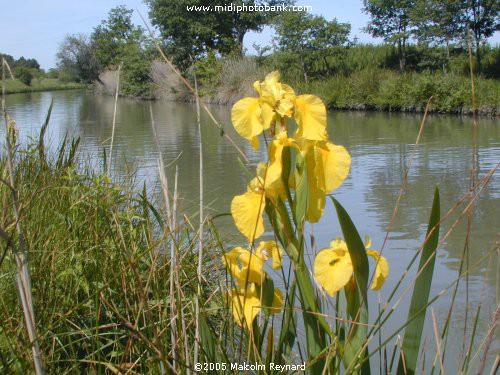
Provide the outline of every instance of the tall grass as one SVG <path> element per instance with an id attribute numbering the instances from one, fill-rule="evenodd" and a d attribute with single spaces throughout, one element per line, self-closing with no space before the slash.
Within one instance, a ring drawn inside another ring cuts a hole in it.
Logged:
<path id="1" fill-rule="evenodd" d="M 63 143 L 56 155 L 45 155 L 37 142 L 21 147 L 16 154 L 14 172 L 19 190 L 20 215 L 32 278 L 34 308 L 37 313 L 38 336 L 47 373 L 101 373 L 130 371 L 134 373 L 167 373 L 173 366 L 174 353 L 184 352 L 185 341 L 171 343 L 170 336 L 171 325 L 169 281 L 172 270 L 169 257 L 165 257 L 166 249 L 173 245 L 178 255 L 177 273 L 179 283 L 177 291 L 185 324 L 177 326 L 178 338 L 194 336 L 194 300 L 198 285 L 196 275 L 197 253 L 196 235 L 184 222 L 167 232 L 161 209 L 155 208 L 147 191 L 135 191 L 125 185 L 112 184 L 105 172 L 81 169 L 75 158 L 78 141 Z M 29 340 L 24 329 L 13 280 L 16 272 L 11 253 L 4 251 L 0 260 L 0 322 L 0 373 L 30 373 L 33 368 Z M 1 183 L 0 190 L 1 211 L 0 226 L 15 244 L 18 240 L 15 228 L 16 221 L 11 212 L 12 201 L 9 188 Z M 207 240 L 204 261 L 205 276 L 201 291 L 202 298 L 207 301 L 215 286 L 213 254 L 215 245 Z M 0 168 L 5 176 L 6 161 L 1 157 Z M 178 354 L 176 359 L 183 364 L 186 358 Z M 210 300 L 218 301 L 217 295 Z"/>

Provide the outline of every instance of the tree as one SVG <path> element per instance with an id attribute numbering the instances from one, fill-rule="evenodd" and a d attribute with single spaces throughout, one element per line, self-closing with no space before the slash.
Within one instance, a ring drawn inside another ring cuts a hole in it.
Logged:
<path id="1" fill-rule="evenodd" d="M 324 17 L 311 15 L 306 12 L 289 12 L 284 14 L 275 20 L 274 26 L 277 35 L 274 39 L 276 46 L 279 51 L 292 53 L 298 56 L 301 71 L 306 83 L 311 70 L 322 61 L 324 69 L 327 74 L 331 74 L 331 69 L 328 57 L 333 56 L 340 46 L 345 46 L 348 42 L 348 36 L 350 32 L 350 24 L 346 23 L 339 23 L 335 20 L 327 21 Z"/>
<path id="2" fill-rule="evenodd" d="M 151 81 L 149 76 L 152 60 L 149 47 L 143 29 L 139 26 L 134 25 L 131 18 L 133 13 L 133 9 L 128 9 L 124 6 L 119 6 L 110 10 L 107 19 L 103 20 L 93 31 L 91 38 L 96 58 L 99 64 L 103 68 L 114 68 L 122 64 L 121 76 L 122 74 L 120 94 L 142 97 L 150 97 L 152 88 Z"/>
<path id="3" fill-rule="evenodd" d="M 144 31 L 140 26 L 135 26 L 131 19 L 133 13 L 133 9 L 128 9 L 124 6 L 119 6 L 110 10 L 108 14 L 108 18 L 102 21 L 93 31 L 91 35 L 92 44 L 95 50 L 94 52 L 98 62 L 103 67 L 107 67 L 113 65 L 118 65 L 121 61 L 121 55 L 124 49 L 129 49 L 128 45 L 137 44 L 140 46 L 145 42 Z"/>
<path id="4" fill-rule="evenodd" d="M 100 66 L 94 53 L 95 48 L 92 44 L 90 39 L 85 34 L 76 34 L 72 35 L 67 35 L 60 45 L 56 55 L 57 61 L 57 66 L 63 75 L 86 82 L 91 82 L 99 79 Z"/>
<path id="5" fill-rule="evenodd" d="M 406 59 L 406 47 L 408 40 L 411 35 L 411 20 L 410 15 L 411 11 L 414 6 L 414 0 L 363 0 L 364 4 L 363 11 L 369 14 L 371 18 L 365 30 L 375 37 L 382 37 L 386 42 L 397 45 L 400 69 L 401 70 L 405 69 Z"/>
<path id="6" fill-rule="evenodd" d="M 231 5 L 221 5 L 220 0 L 145 0 L 149 7 L 149 15 L 152 22 L 159 29 L 165 46 L 174 63 L 183 70 L 190 66 L 194 60 L 205 55 L 209 50 L 222 55 L 234 53 L 243 55 L 243 40 L 247 32 L 252 31 L 260 32 L 264 25 L 269 24 L 276 11 L 236 11 L 237 6 L 253 7 L 266 5 L 271 8 L 277 4 L 288 5 L 292 0 L 274 0 L 270 1 L 256 0 L 240 0 L 232 2 Z"/>
<path id="7" fill-rule="evenodd" d="M 500 2 L 497 0 L 462 0 L 463 5 L 465 10 L 467 27 L 470 31 L 474 40 L 477 70 L 478 74 L 481 72 L 481 46 L 484 40 L 492 36 L 494 32 L 500 30 Z"/>
<path id="8" fill-rule="evenodd" d="M 7 62 L 11 69 L 22 68 L 31 69 L 32 72 L 39 72 L 40 70 L 40 65 L 37 60 L 32 58 L 28 59 L 22 56 L 18 59 L 14 59 L 11 55 L 6 54 L 2 54 L 0 53 L 0 60 L 2 59 L 1 58 L 5 58 L 6 62 Z"/>
<path id="9" fill-rule="evenodd" d="M 465 13 L 463 9 L 463 0 L 416 0 L 415 4 L 411 12 L 412 23 L 415 27 L 415 35 L 419 41 L 431 44 L 444 45 L 448 47 L 449 43 L 458 39 L 463 39 L 465 32 Z"/>

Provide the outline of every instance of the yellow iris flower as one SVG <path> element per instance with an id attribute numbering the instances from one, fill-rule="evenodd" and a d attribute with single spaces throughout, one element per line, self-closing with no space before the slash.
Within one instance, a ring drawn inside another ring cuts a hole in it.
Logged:
<path id="1" fill-rule="evenodd" d="M 294 117 L 298 125 L 296 137 L 320 141 L 327 139 L 326 124 L 326 109 L 321 99 L 313 95 L 302 95 L 296 96 L 294 91 L 290 86 L 279 82 L 279 72 L 272 72 L 261 82 L 257 81 L 253 84 L 255 90 L 260 96 L 256 98 L 252 97 L 243 98 L 235 103 L 231 112 L 232 123 L 239 134 L 250 142 L 254 149 L 258 148 L 259 142 L 257 137 L 264 131 L 270 128 L 276 121 Z M 284 125 L 284 121 L 278 121 Z"/>
<path id="2" fill-rule="evenodd" d="M 266 275 L 264 268 L 265 262 L 272 257 L 272 268 L 277 269 L 281 267 L 283 250 L 277 245 L 275 241 L 261 241 L 256 249 L 254 253 L 240 247 L 237 247 L 224 254 L 222 259 L 233 279 L 236 283 L 236 287 L 229 292 L 227 298 L 228 304 L 232 311 L 233 316 L 236 322 L 240 325 L 250 329 L 253 321 L 262 309 L 262 301 L 255 286 L 261 286 Z M 275 288 L 270 313 L 278 313 L 283 305 L 283 294 L 279 289 Z"/>
<path id="3" fill-rule="evenodd" d="M 326 201 L 326 195 L 342 184 L 349 172 L 351 160 L 346 148 L 329 143 L 326 128 L 326 107 L 320 99 L 313 95 L 296 95 L 291 87 L 279 82 L 279 72 L 271 72 L 262 82 L 256 81 L 253 87 L 260 96 L 256 98 L 244 98 L 237 102 L 232 108 L 232 122 L 238 133 L 250 141 L 254 148 L 258 147 L 258 135 L 275 124 L 280 124 L 281 128 L 268 146 L 269 163 L 259 165 L 257 176 L 249 185 L 246 193 L 234 197 L 231 206 L 231 213 L 238 229 L 250 242 L 264 234 L 263 214 L 267 198 L 273 199 L 279 197 L 286 199 L 284 182 L 282 176 L 284 166 L 282 158 L 285 147 L 291 147 L 297 150 L 305 161 L 307 172 L 308 194 L 308 204 L 306 220 L 313 223 L 319 221 L 323 213 Z M 289 138 L 286 124 L 287 118 L 294 118 L 297 124 L 297 129 L 293 137 Z"/>
<path id="4" fill-rule="evenodd" d="M 250 331 L 252 327 L 253 320 L 255 319 L 262 309 L 262 304 L 255 285 L 251 285 L 245 290 L 232 289 L 232 291 L 227 293 L 227 301 L 235 322 L 241 326 L 246 328 Z M 283 294 L 280 289 L 275 288 L 271 307 L 268 311 L 271 313 L 275 314 L 280 312 L 283 306 Z"/>
<path id="5" fill-rule="evenodd" d="M 314 276 L 318 282 L 330 296 L 334 296 L 334 294 L 346 286 L 353 275 L 353 268 L 351 258 L 345 242 L 339 238 L 331 242 L 330 247 L 322 250 L 317 255 L 314 262 Z M 370 288 L 374 290 L 379 290 L 387 278 L 389 273 L 389 265 L 385 257 L 381 256 L 376 250 L 367 250 L 367 254 L 375 259 L 376 263 L 375 274 Z"/>
<path id="6" fill-rule="evenodd" d="M 277 245 L 275 241 L 261 241 L 257 247 L 254 253 L 240 247 L 235 247 L 230 251 L 225 253 L 222 260 L 234 280 L 242 287 L 247 283 L 254 283 L 261 286 L 265 276 L 264 267 L 265 262 L 272 257 L 272 269 L 280 269 L 282 262 L 282 249 Z"/>

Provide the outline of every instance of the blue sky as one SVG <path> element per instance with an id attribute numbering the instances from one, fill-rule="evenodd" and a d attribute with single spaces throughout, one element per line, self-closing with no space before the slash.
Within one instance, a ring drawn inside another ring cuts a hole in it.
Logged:
<path id="1" fill-rule="evenodd" d="M 12 55 L 16 58 L 23 56 L 37 59 L 43 68 L 47 69 L 55 66 L 55 55 L 59 44 L 66 34 L 83 33 L 88 33 L 104 19 L 111 8 L 123 4 L 129 8 L 138 9 L 147 17 L 147 6 L 140 0 L 22 0 L 12 1 L 2 1 L 2 36 L 0 40 L 0 52 Z M 313 9 L 312 13 L 322 15 L 329 20 L 336 18 L 341 22 L 350 22 L 352 26 L 351 37 L 357 36 L 361 42 L 378 42 L 359 30 L 366 25 L 368 19 L 367 15 L 361 12 L 362 0 L 298 0 L 297 5 L 310 5 Z M 270 42 L 272 32 L 267 28 L 261 35 L 253 33 L 246 36 L 245 45 L 251 52 L 253 43 L 264 45 Z M 500 32 L 496 34 L 490 41 L 495 44 L 500 43 Z M 134 21 L 138 24 L 143 24 L 138 16 L 134 14 Z M 229 0 L 221 0 L 221 5 L 231 2 Z"/>

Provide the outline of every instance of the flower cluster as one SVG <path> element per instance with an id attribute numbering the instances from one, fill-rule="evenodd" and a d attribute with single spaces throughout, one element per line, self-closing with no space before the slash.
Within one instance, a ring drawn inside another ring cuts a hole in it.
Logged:
<path id="1" fill-rule="evenodd" d="M 257 165 L 257 174 L 248 184 L 246 192 L 233 198 L 231 205 L 231 213 L 237 228 L 249 241 L 251 250 L 236 247 L 223 256 L 223 261 L 233 281 L 233 286 L 226 296 L 236 323 L 250 330 L 256 316 L 263 310 L 267 314 L 278 312 L 283 305 L 283 293 L 275 288 L 264 268 L 265 262 L 272 257 L 272 269 L 281 268 L 282 251 L 274 241 L 262 241 L 254 250 L 254 241 L 265 233 L 263 214 L 267 207 L 274 214 L 287 216 L 286 201 L 293 210 L 300 198 L 300 210 L 294 212 L 295 231 L 301 232 L 304 219 L 314 224 L 321 218 L 326 202 L 326 195 L 341 185 L 348 175 L 351 163 L 350 155 L 344 147 L 329 142 L 326 126 L 326 109 L 322 101 L 314 95 L 296 95 L 291 87 L 280 82 L 278 72 L 271 72 L 262 82 L 256 81 L 253 86 L 259 97 L 242 98 L 233 106 L 231 116 L 235 130 L 257 150 L 259 146 L 259 137 L 263 132 L 266 137 L 268 160 Z M 346 243 L 338 238 L 330 247 L 319 252 L 314 263 L 314 275 L 318 283 L 332 296 L 353 280 L 353 267 Z M 387 277 L 390 268 L 385 258 L 367 244 L 367 254 L 377 260 L 372 288 L 378 291 Z M 285 237 L 276 225 L 274 230 L 284 247 L 288 250 L 287 241 L 294 241 Z M 295 251 L 291 259 L 295 264 L 304 263 L 303 251 Z M 301 283 L 309 283 L 306 279 L 302 278 Z M 302 285 L 306 290 L 308 285 Z"/>
<path id="2" fill-rule="evenodd" d="M 274 241 L 261 241 L 254 254 L 246 249 L 239 247 L 235 247 L 230 252 L 225 253 L 222 260 L 229 272 L 235 285 L 227 296 L 228 305 L 230 306 L 235 321 L 240 325 L 250 329 L 254 319 L 258 315 L 265 304 L 263 296 L 263 286 L 268 276 L 264 269 L 264 265 L 270 257 L 272 260 L 272 269 L 278 269 L 281 267 L 282 251 Z M 272 300 L 265 313 L 275 313 L 279 312 L 283 305 L 283 295 L 280 289 L 274 288 Z"/>
<path id="3" fill-rule="evenodd" d="M 251 143 L 255 149 L 259 146 L 258 136 L 267 129 L 274 138 L 269 142 L 268 149 L 269 159 L 267 163 L 260 163 L 257 169 L 257 175 L 248 185 L 247 192 L 234 198 L 231 205 L 231 213 L 238 229 L 251 242 L 264 233 L 263 213 L 265 209 L 266 199 L 273 200 L 283 196 L 285 189 L 284 183 L 294 187 L 293 175 L 289 181 L 283 181 L 282 175 L 283 167 L 283 152 L 286 147 L 296 150 L 296 158 L 304 161 L 307 172 L 308 196 L 307 210 L 305 219 L 313 223 L 321 218 L 325 204 L 325 198 L 328 193 L 340 186 L 349 173 L 351 160 L 346 148 L 329 142 L 326 127 L 326 108 L 322 101 L 314 95 L 296 95 L 291 87 L 279 81 L 279 72 L 271 72 L 262 82 L 254 82 L 254 89 L 260 96 L 241 99 L 233 106 L 231 115 L 233 124 L 237 132 Z M 296 129 L 292 137 L 288 119 L 295 119 Z"/>

